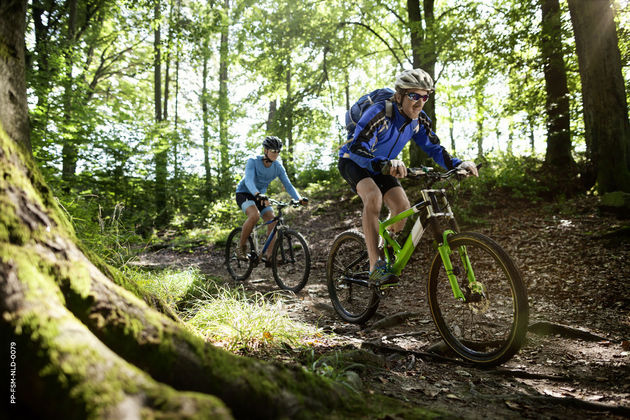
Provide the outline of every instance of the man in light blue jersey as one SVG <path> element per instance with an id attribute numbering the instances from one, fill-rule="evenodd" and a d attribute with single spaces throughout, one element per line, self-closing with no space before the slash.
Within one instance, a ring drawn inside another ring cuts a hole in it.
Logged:
<path id="1" fill-rule="evenodd" d="M 303 205 L 307 205 L 308 199 L 301 197 L 288 178 L 285 170 L 281 163 L 277 161 L 283 145 L 282 140 L 274 136 L 267 136 L 262 143 L 264 151 L 263 156 L 259 156 L 248 159 L 245 169 L 245 173 L 236 190 L 236 203 L 248 217 L 243 225 L 237 254 L 239 259 L 247 260 L 247 239 L 261 216 L 265 222 L 271 220 L 275 217 L 267 197 L 265 194 L 269 185 L 274 179 L 279 178 L 286 190 L 292 198 Z M 273 242 L 267 249 L 268 255 L 262 256 L 267 265 L 273 246 Z M 272 230 L 275 224 L 268 224 L 268 234 Z"/>

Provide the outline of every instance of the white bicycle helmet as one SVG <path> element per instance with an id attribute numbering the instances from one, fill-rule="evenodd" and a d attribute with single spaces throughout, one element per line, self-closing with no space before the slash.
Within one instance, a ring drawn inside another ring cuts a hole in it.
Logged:
<path id="1" fill-rule="evenodd" d="M 398 91 L 403 91 L 409 89 L 419 89 L 426 90 L 430 92 L 434 92 L 434 82 L 430 75 L 422 69 L 417 68 L 417 69 L 406 70 L 399 74 L 395 83 L 395 89 Z"/>

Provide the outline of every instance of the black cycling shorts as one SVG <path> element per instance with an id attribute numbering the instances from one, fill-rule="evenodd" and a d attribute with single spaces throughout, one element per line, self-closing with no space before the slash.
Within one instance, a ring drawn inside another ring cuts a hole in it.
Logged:
<path id="1" fill-rule="evenodd" d="M 241 208 L 244 213 L 249 206 L 254 205 L 259 211 L 261 215 L 273 209 L 270 205 L 265 207 L 260 204 L 251 193 L 246 193 L 240 192 L 242 193 L 236 193 L 236 202 L 239 208 Z M 245 207 L 242 205 L 246 203 Z"/>
<path id="2" fill-rule="evenodd" d="M 352 191 L 356 192 L 356 187 L 359 181 L 365 178 L 372 178 L 380 190 L 383 195 L 392 188 L 401 186 L 401 185 L 398 179 L 390 175 L 377 174 L 373 175 L 366 169 L 361 167 L 349 158 L 340 158 L 338 164 L 338 168 L 341 175 L 351 187 Z"/>

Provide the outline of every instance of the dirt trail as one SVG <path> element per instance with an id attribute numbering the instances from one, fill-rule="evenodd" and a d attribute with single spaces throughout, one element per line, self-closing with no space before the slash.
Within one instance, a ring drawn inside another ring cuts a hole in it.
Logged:
<path id="1" fill-rule="evenodd" d="M 483 370 L 426 355 L 428 347 L 439 341 L 427 308 L 425 290 L 429 253 L 428 245 L 413 259 L 403 274 L 402 283 L 382 302 L 376 315 L 364 328 L 345 323 L 334 313 L 325 287 L 325 261 L 333 238 L 343 230 L 359 227 L 359 204 L 348 195 L 339 201 L 320 202 L 298 211 L 291 211 L 287 217 L 288 223 L 302 232 L 309 242 L 313 258 L 311 276 L 305 289 L 287 302 L 288 313 L 295 319 L 325 328 L 335 333 L 335 339 L 317 348 L 320 353 L 333 350 L 333 346 L 365 349 L 359 356 L 364 367 L 352 379 L 366 391 L 386 394 L 417 405 L 443 409 L 459 417 L 474 418 L 559 418 L 630 418 L 630 233 L 608 234 L 629 222 L 598 214 L 595 199 L 582 200 L 573 203 L 572 215 L 556 215 L 552 206 L 514 205 L 490 211 L 483 216 L 488 223 L 474 228 L 498 241 L 515 259 L 526 279 L 530 306 L 530 328 L 525 346 L 512 360 L 499 368 Z M 211 246 L 196 249 L 193 253 L 179 254 L 167 249 L 141 256 L 141 265 L 179 266 L 197 266 L 204 272 L 228 279 L 223 263 L 223 250 Z M 245 287 L 265 293 L 276 289 L 270 269 L 256 268 Z M 394 319 L 383 326 L 373 326 L 380 319 Z"/>

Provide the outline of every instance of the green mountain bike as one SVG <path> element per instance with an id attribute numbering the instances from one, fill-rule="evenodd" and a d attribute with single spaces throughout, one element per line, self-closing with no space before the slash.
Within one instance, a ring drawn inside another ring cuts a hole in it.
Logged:
<path id="1" fill-rule="evenodd" d="M 228 236 L 225 253 L 225 262 L 227 270 L 233 279 L 241 281 L 247 280 L 256 266 L 263 261 L 262 257 L 275 238 L 271 259 L 265 264 L 271 266 L 274 279 L 280 288 L 298 293 L 306 284 L 310 273 L 310 252 L 306 241 L 301 234 L 285 225 L 283 214 L 283 209 L 289 206 L 300 207 L 300 202 L 293 200 L 289 203 L 270 199 L 270 203 L 277 208 L 276 216 L 269 221 L 257 224 L 248 238 L 248 258 L 244 261 L 238 258 L 237 254 L 242 228 L 235 228 Z M 265 233 L 268 225 L 277 222 L 269 235 Z"/>
<path id="2" fill-rule="evenodd" d="M 427 168 L 419 169 L 409 168 L 407 177 L 423 180 L 428 186 L 421 191 L 422 200 L 407 210 L 379 224 L 379 234 L 383 242 L 382 253 L 393 274 L 399 277 L 424 233 L 429 231 L 433 239 L 436 251 L 431 263 L 427 286 L 428 303 L 432 317 L 440 334 L 448 346 L 462 358 L 477 365 L 492 366 L 504 363 L 517 353 L 525 340 L 528 323 L 528 306 L 527 293 L 519 270 L 507 252 L 491 239 L 479 233 L 460 232 L 444 189 L 430 189 L 434 183 L 441 180 L 459 180 L 466 176 L 465 171 L 454 169 L 447 172 L 435 172 Z M 369 282 L 369 261 L 363 234 L 354 230 L 341 233 L 334 241 L 328 257 L 326 270 L 328 291 L 335 310 L 346 322 L 362 324 L 371 318 L 377 310 L 380 300 L 393 286 L 376 287 Z M 386 227 L 417 213 L 419 217 L 402 245 L 392 238 Z"/>

